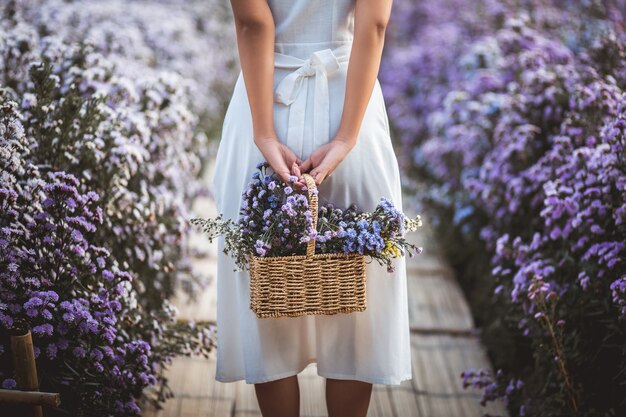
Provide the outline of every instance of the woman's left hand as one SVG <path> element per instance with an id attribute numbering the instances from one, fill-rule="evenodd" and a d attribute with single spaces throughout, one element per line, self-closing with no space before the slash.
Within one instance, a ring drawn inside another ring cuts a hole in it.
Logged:
<path id="1" fill-rule="evenodd" d="M 294 184 L 298 190 L 306 185 L 301 176 L 298 163 L 303 162 L 297 157 L 293 151 L 284 144 L 280 142 L 276 136 L 272 135 L 261 139 L 255 139 L 254 142 L 266 160 L 274 171 L 282 180 L 286 185 L 290 185 L 290 176 L 295 175 L 298 179 Z"/>
<path id="2" fill-rule="evenodd" d="M 331 141 L 319 147 L 305 160 L 299 166 L 301 172 L 308 172 L 314 179 L 318 187 L 325 178 L 329 177 L 352 149 L 355 145 L 357 141 L 336 137 Z"/>

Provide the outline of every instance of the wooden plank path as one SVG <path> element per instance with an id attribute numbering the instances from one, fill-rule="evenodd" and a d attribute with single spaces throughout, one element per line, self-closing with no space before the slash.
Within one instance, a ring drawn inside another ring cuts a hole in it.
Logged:
<path id="1" fill-rule="evenodd" d="M 424 227 L 413 237 L 425 251 L 408 262 L 408 290 L 411 333 L 413 378 L 397 386 L 374 385 L 368 417 L 450 417 L 507 416 L 504 405 L 499 403 L 481 407 L 479 403 L 480 393 L 475 390 L 463 390 L 460 372 L 472 368 L 490 368 L 489 361 L 476 333 L 468 305 L 454 278 L 454 274 L 442 256 L 427 219 L 423 217 Z M 253 385 L 240 381 L 232 383 L 215 382 L 215 350 L 208 360 L 201 357 L 177 358 L 167 372 L 175 397 L 167 401 L 162 410 L 145 410 L 144 417 L 261 417 Z M 215 247 L 211 247 L 212 256 L 207 259 L 197 259 L 193 266 L 199 271 L 209 271 L 213 278 L 209 287 L 191 304 L 183 297 L 173 302 L 179 308 L 181 318 L 199 320 L 216 320 Z M 317 375 L 316 364 L 312 362 L 299 375 L 301 402 L 300 415 L 304 417 L 327 417 L 324 378 Z M 193 211 L 204 217 L 217 215 L 209 198 L 196 200 Z M 194 244 L 207 248 L 205 237 L 197 233 L 193 236 Z M 410 207 L 407 198 L 405 210 Z"/>

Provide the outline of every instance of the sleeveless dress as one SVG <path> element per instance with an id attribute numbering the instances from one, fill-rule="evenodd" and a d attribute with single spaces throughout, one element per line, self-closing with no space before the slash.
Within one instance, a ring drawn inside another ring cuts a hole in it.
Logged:
<path id="1" fill-rule="evenodd" d="M 233 260 L 222 252 L 224 242 L 221 236 L 217 241 L 217 359 L 215 380 L 222 382 L 231 382 L 244 379 L 248 383 L 262 383 L 298 374 L 310 364 L 316 362 L 318 375 L 328 378 L 359 380 L 376 384 L 397 385 L 412 377 L 405 258 L 394 259 L 395 272 L 391 273 L 374 261 L 367 265 L 366 297 L 367 307 L 363 312 L 258 319 L 251 308 L 248 271 L 236 272 Z M 278 138 L 304 160 L 318 147 L 331 140 L 338 129 L 343 108 L 349 54 L 353 40 L 355 0 L 267 0 L 275 21 L 274 122 Z M 380 85 L 377 79 L 359 131 L 357 144 L 337 168 L 318 188 L 320 204 L 330 203 L 343 208 L 355 202 L 361 210 L 372 211 L 384 195 L 402 210 L 401 184 L 397 160 L 393 151 L 387 115 Z M 217 211 L 234 220 L 238 218 L 242 193 L 263 156 L 254 143 L 251 113 L 241 70 L 223 121 L 222 137 L 217 151 L 212 185 Z"/>

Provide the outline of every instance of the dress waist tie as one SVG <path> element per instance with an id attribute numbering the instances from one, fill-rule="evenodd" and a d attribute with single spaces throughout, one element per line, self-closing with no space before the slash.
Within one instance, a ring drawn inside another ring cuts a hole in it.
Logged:
<path id="1" fill-rule="evenodd" d="M 305 77 L 315 76 L 313 119 L 313 144 L 320 144 L 328 142 L 330 134 L 330 119 L 328 78 L 339 70 L 341 63 L 348 62 L 352 44 L 345 44 L 333 49 L 329 48 L 313 52 L 308 59 L 303 60 L 294 56 L 275 52 L 274 57 L 275 68 L 288 69 L 294 69 L 294 71 L 285 76 L 277 85 L 274 96 L 275 101 L 291 107 L 289 111 L 287 134 L 285 142 L 288 146 L 294 138 L 300 138 L 301 147 L 299 155 L 303 155 L 305 120 L 305 113 L 307 101 L 306 87 L 305 94 L 301 93 Z"/>

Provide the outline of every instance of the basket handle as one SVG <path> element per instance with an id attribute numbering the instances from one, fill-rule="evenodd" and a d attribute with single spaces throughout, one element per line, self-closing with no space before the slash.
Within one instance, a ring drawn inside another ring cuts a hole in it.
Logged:
<path id="1" fill-rule="evenodd" d="M 317 193 L 313 193 L 313 190 L 317 190 L 317 187 L 313 177 L 306 173 L 302 174 L 302 175 L 306 182 L 309 200 L 309 210 L 311 213 L 313 221 L 313 228 L 315 231 L 317 227 L 318 215 L 318 197 Z M 315 255 L 315 249 L 316 239 L 314 238 L 308 241 L 307 244 L 306 256 L 310 257 Z"/>

